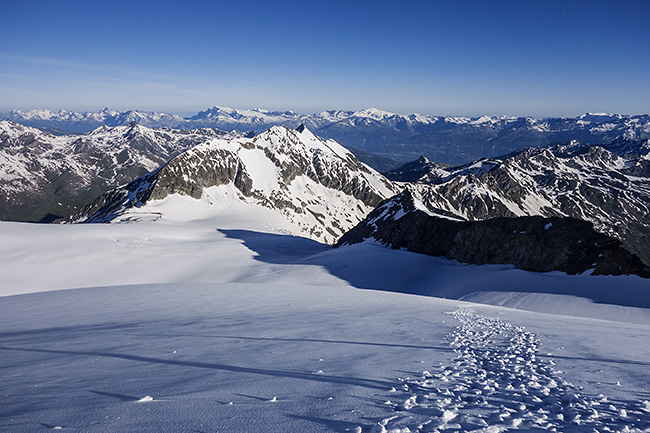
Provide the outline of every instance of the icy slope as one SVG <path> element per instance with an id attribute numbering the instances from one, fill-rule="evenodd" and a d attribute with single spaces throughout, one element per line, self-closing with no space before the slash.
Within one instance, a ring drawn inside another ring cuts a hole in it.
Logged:
<path id="1" fill-rule="evenodd" d="M 358 161 L 351 153 L 336 142 L 322 140 L 302 126 L 296 130 L 280 127 L 274 127 L 252 138 L 216 139 L 185 152 L 155 171 L 123 187 L 107 193 L 70 219 L 75 222 L 104 222 L 142 219 L 144 215 L 161 216 L 186 220 L 206 218 L 211 212 L 222 212 L 224 208 L 243 205 L 260 206 L 272 210 L 290 223 L 291 231 L 327 243 L 333 243 L 344 233 L 365 217 L 376 204 L 395 193 L 398 189 L 378 173 Z"/>

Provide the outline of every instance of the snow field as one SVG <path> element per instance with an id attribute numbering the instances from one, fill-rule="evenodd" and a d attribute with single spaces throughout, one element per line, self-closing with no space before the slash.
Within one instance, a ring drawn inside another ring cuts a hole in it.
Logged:
<path id="1" fill-rule="evenodd" d="M 42 425 L 59 426 L 72 431 L 252 431 L 273 432 L 302 431 L 343 431 L 356 425 L 362 417 L 381 418 L 386 408 L 368 403 L 389 391 L 397 370 L 430 358 L 438 345 L 426 332 L 412 334 L 409 314 L 443 310 L 431 302 L 420 303 L 416 296 L 394 305 L 403 295 L 336 288 L 258 284 L 170 284 L 164 285 L 126 286 L 60 291 L 3 298 L 0 308 L 0 357 L 3 369 L 3 404 L 0 408 L 0 430 L 17 432 L 38 430 Z"/>
<path id="2" fill-rule="evenodd" d="M 321 432 L 506 431 L 648 431 L 650 353 L 644 342 L 650 341 L 647 282 L 642 279 L 529 273 L 503 266 L 470 266 L 365 243 L 336 250 L 308 239 L 286 235 L 283 226 L 246 206 L 233 207 L 223 214 L 206 214 L 202 220 L 175 221 L 166 216 L 155 222 L 94 225 L 41 225 L 0 222 L 0 371 L 0 431 L 29 432 L 53 429 L 90 432 Z M 442 298 L 480 299 L 496 306 L 472 304 Z M 535 313 L 503 307 L 510 306 L 556 314 Z M 171 200 L 159 206 L 175 206 Z"/>
<path id="3" fill-rule="evenodd" d="M 650 327 L 580 318 L 571 318 L 474 305 L 435 298 L 349 288 L 301 285 L 208 283 L 204 284 L 155 284 L 67 290 L 5 297 L 0 302 L 0 355 L 3 379 L 0 431 L 33 432 L 45 427 L 89 432 L 222 431 L 264 432 L 503 431 L 515 428 L 526 431 L 643 431 L 648 428 L 647 348 L 632 343 L 650 339 Z M 594 365 L 601 371 L 595 378 L 583 372 Z M 592 344 L 593 335 L 600 335 L 599 344 Z M 529 324 L 526 330 L 512 322 Z"/>

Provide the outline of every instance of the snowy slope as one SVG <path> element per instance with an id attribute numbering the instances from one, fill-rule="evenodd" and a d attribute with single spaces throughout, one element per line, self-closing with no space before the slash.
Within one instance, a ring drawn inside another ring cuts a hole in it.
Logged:
<path id="1" fill-rule="evenodd" d="M 248 206 L 252 209 L 259 206 L 269 209 L 289 223 L 288 230 L 325 243 L 333 243 L 344 233 L 364 218 L 376 204 L 397 192 L 397 188 L 378 173 L 358 161 L 351 153 L 336 142 L 321 140 L 302 125 L 296 130 L 280 127 L 274 127 L 252 138 L 216 139 L 190 149 L 155 171 L 122 187 L 101 196 L 78 214 L 71 217 L 72 222 L 114 222 L 156 218 L 161 216 L 166 218 L 188 220 L 205 218 L 211 214 L 232 207 Z"/>
<path id="2" fill-rule="evenodd" d="M 642 342 L 650 338 L 649 282 L 633 277 L 568 277 L 559 273 L 535 274 L 500 266 L 465 266 L 439 259 L 385 248 L 369 243 L 337 249 L 265 228 L 264 215 L 236 211 L 201 221 L 178 223 L 169 221 L 98 225 L 41 225 L 0 222 L 0 289 L 5 296 L 0 298 L 0 356 L 3 374 L 0 431 L 23 432 L 58 429 L 93 432 L 223 431 L 260 432 L 504 431 L 517 428 L 526 431 L 643 431 L 650 427 L 648 348 Z M 544 311 L 540 313 L 440 299 L 482 297 L 484 301 Z"/>

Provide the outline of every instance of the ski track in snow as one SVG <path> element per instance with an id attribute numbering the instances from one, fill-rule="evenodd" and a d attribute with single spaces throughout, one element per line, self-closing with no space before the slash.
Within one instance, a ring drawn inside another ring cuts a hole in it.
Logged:
<path id="1" fill-rule="evenodd" d="M 537 432 L 650 432 L 650 402 L 611 402 L 603 395 L 592 396 L 582 395 L 579 388 L 562 379 L 560 371 L 554 369 L 554 362 L 539 355 L 540 341 L 535 334 L 497 318 L 478 315 L 471 308 L 462 307 L 457 311 L 448 313 L 461 324 L 447 337 L 456 355 L 450 365 L 442 365 L 430 371 L 424 371 L 416 378 L 398 378 L 393 401 L 389 400 L 384 403 L 394 408 L 396 414 L 368 427 L 357 426 L 355 433 L 463 432 L 499 433 L 510 430 Z"/>

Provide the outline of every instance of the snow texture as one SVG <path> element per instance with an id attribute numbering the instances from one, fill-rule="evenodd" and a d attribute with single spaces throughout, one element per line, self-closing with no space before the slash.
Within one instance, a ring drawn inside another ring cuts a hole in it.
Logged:
<path id="1" fill-rule="evenodd" d="M 610 401 L 604 394 L 584 395 L 580 388 L 564 380 L 554 361 L 540 352 L 540 340 L 535 334 L 498 318 L 478 315 L 468 306 L 449 313 L 459 324 L 454 332 L 448 334 L 448 340 L 456 355 L 451 362 L 423 372 L 417 377 L 399 378 L 399 392 L 395 399 L 398 403 L 387 402 L 400 414 L 381 421 L 379 430 L 420 432 L 445 431 L 473 431 L 500 432 L 510 430 L 579 432 L 586 431 L 647 431 L 650 427 L 650 412 L 647 408 L 648 401 L 636 402 Z"/>
<path id="2" fill-rule="evenodd" d="M 632 277 L 602 277 L 528 273 L 505 266 L 468 266 L 366 243 L 337 249 L 303 238 L 283 234 L 284 219 L 268 219 L 269 209 L 235 208 L 203 220 L 186 222 L 163 220 L 133 224 L 83 225 L 47 225 L 0 223 L 0 294 L 0 364 L 3 374 L 0 431 L 28 432 L 52 429 L 96 432 L 225 431 L 260 432 L 503 431 L 647 431 L 650 384 L 647 376 L 650 332 L 648 281 Z M 469 304 L 460 298 L 495 304 Z"/>

